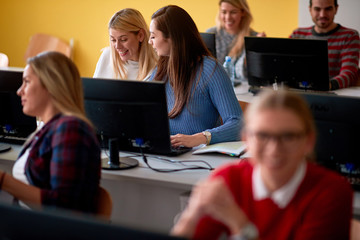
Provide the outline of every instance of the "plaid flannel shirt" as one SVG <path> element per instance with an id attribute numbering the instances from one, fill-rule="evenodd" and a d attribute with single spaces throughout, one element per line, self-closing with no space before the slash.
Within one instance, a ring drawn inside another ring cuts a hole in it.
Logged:
<path id="1" fill-rule="evenodd" d="M 41 200 L 43 205 L 48 206 L 64 208 L 91 213 L 95 213 L 101 172 L 100 148 L 93 129 L 88 124 L 76 117 L 58 114 L 47 123 L 35 134 L 30 142 L 24 147 L 19 156 L 23 154 L 27 148 L 31 147 L 25 168 L 25 173 L 31 185 L 41 188 Z"/>

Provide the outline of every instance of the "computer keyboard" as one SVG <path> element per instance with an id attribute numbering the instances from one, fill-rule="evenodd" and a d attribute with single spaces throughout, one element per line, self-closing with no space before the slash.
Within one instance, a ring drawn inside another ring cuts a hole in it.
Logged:
<path id="1" fill-rule="evenodd" d="M 5 143 L 21 145 L 24 144 L 24 142 L 28 139 L 23 137 L 7 136 L 0 136 L 0 142 Z"/>
<path id="2" fill-rule="evenodd" d="M 175 155 L 179 155 L 190 151 L 191 149 L 192 151 L 192 148 L 186 147 L 171 147 L 171 151 L 170 155 L 177 156 Z"/>

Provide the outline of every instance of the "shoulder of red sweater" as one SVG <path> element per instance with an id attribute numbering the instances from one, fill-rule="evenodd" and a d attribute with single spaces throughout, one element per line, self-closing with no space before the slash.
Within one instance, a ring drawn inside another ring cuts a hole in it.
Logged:
<path id="1" fill-rule="evenodd" d="M 326 168 L 315 163 L 309 162 L 307 164 L 307 176 L 313 179 L 315 178 L 322 182 L 326 182 L 331 185 L 331 184 L 335 184 L 346 185 L 350 186 L 350 185 L 346 179 L 338 173 L 333 170 Z"/>

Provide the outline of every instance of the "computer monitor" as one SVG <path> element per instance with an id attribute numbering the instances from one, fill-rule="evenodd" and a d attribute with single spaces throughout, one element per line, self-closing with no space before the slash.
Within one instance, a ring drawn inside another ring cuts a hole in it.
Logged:
<path id="1" fill-rule="evenodd" d="M 25 239 L 49 239 L 56 240 L 73 239 L 96 240 L 100 239 L 113 240 L 111 239 L 117 240 L 121 239 L 132 240 L 144 239 L 149 240 L 170 240 L 183 239 L 164 234 L 131 228 L 103 222 L 94 218 L 95 217 L 83 216 L 65 211 L 61 211 L 49 210 L 45 211 L 22 209 L 17 207 L 0 204 L 0 239 L 22 240 Z"/>
<path id="2" fill-rule="evenodd" d="M 22 84 L 22 79 L 23 71 L 0 69 L 0 112 L 1 110 L 0 119 L 0 142 L 11 142 L 16 140 L 25 139 L 35 130 L 37 126 L 35 117 L 30 117 L 24 114 L 22 108 L 21 99 L 16 93 L 19 88 Z"/>
<path id="3" fill-rule="evenodd" d="M 277 38 L 245 37 L 245 46 L 248 77 L 249 85 L 254 87 L 271 86 L 275 83 L 279 86 L 284 85 L 291 88 L 303 90 L 324 91 L 329 91 L 329 85 L 328 49 L 326 40 L 304 39 Z"/>
<path id="4" fill-rule="evenodd" d="M 82 78 L 83 82 L 86 115 L 94 124 L 101 141 L 103 147 L 107 147 L 108 139 L 117 139 L 119 149 L 123 151 L 140 152 L 140 148 L 145 153 L 149 153 L 167 155 L 171 155 L 171 147 L 166 95 L 164 82 L 150 82 L 123 80 L 88 78 Z"/>
<path id="5" fill-rule="evenodd" d="M 355 190 L 360 190 L 360 154 L 359 150 L 360 126 L 360 98 L 326 94 L 302 93 L 302 95 L 308 104 L 313 114 L 315 120 L 317 131 L 317 142 L 315 150 L 317 162 L 329 168 L 338 172 L 347 178 Z"/>
<path id="6" fill-rule="evenodd" d="M 207 33 L 201 32 L 200 35 L 206 46 L 211 53 L 215 58 L 217 57 L 216 54 L 216 47 L 215 34 L 213 33 Z"/>

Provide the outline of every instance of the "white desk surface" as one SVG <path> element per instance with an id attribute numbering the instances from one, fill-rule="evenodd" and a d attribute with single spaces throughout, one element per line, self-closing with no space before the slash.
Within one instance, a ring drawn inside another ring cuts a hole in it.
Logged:
<path id="1" fill-rule="evenodd" d="M 139 161 L 139 167 L 133 169 L 122 171 L 102 170 L 102 177 L 106 179 L 115 179 L 120 177 L 124 177 L 133 178 L 139 180 L 148 180 L 157 181 L 162 184 L 180 187 L 181 186 L 188 188 L 192 186 L 201 179 L 205 179 L 212 172 L 209 170 L 189 170 L 176 172 L 166 173 L 160 173 L 148 168 L 142 158 L 143 157 L 133 157 Z M 214 168 L 224 164 L 232 162 L 239 161 L 239 158 L 229 156 L 221 154 L 212 154 L 192 155 L 192 152 L 190 152 L 174 157 L 164 156 L 160 156 L 160 157 L 173 160 L 180 160 L 184 161 L 189 160 L 201 160 L 205 161 L 209 164 Z M 147 155 L 148 163 L 154 168 L 172 169 L 177 168 L 181 168 L 185 166 L 177 164 L 168 163 L 164 161 L 154 158 L 148 157 L 151 155 Z M 198 163 L 187 163 L 190 165 L 205 166 L 204 164 Z M 121 156 L 133 155 L 130 153 L 120 153 L 120 157 Z"/>
<path id="2" fill-rule="evenodd" d="M 252 100 L 254 96 L 252 93 L 248 92 L 249 86 L 247 82 L 242 82 L 242 84 L 241 85 L 234 88 L 235 93 L 238 100 L 241 101 L 250 103 Z M 335 93 L 340 96 L 347 96 L 356 97 L 360 97 L 360 86 L 355 86 L 353 87 L 340 89 L 333 91 Z"/>
<path id="3" fill-rule="evenodd" d="M 0 67 L 0 70 L 13 71 L 23 72 L 24 70 L 24 68 L 20 67 Z"/>
<path id="4" fill-rule="evenodd" d="M 250 103 L 252 100 L 254 96 L 254 95 L 247 90 L 249 90 L 249 86 L 247 82 L 242 82 L 241 85 L 235 87 L 234 89 L 236 96 L 239 101 L 248 102 Z"/>
<path id="5" fill-rule="evenodd" d="M 139 167 L 127 170 L 102 170 L 102 178 L 114 180 L 123 178 L 127 178 L 135 180 L 147 180 L 156 181 L 160 184 L 175 186 L 188 188 L 192 186 L 201 179 L 204 179 L 212 172 L 208 170 L 190 170 L 168 173 L 162 173 L 156 172 L 147 167 L 145 163 L 141 157 L 133 157 L 139 161 Z M 163 156 L 160 157 L 173 160 L 201 160 L 205 161 L 215 168 L 223 164 L 238 161 L 238 158 L 216 153 L 210 154 L 192 155 L 192 151 L 175 157 Z M 149 164 L 155 168 L 172 169 L 177 168 L 181 168 L 184 166 L 177 164 L 171 164 L 164 161 L 149 157 L 152 155 L 147 155 Z M 0 154 L 0 161 L 15 161 L 21 149 L 21 145 L 13 145 L 11 150 Z M 126 153 L 120 152 L 120 157 L 133 156 L 135 155 L 132 153 Z M 205 166 L 204 164 L 196 163 L 189 163 L 189 164 L 201 166 Z M 106 155 L 103 151 L 102 157 L 106 157 Z"/>
<path id="6" fill-rule="evenodd" d="M 142 158 L 136 157 L 140 166 L 132 169 L 124 170 L 102 170 L 101 181 L 101 185 L 109 191 L 113 200 L 113 208 L 111 220 L 113 223 L 147 230 L 168 233 L 172 227 L 175 216 L 181 211 L 184 204 L 182 199 L 182 195 L 189 192 L 192 188 L 199 180 L 207 178 L 211 172 L 210 170 L 188 170 L 179 172 L 165 173 L 156 172 L 148 168 Z M 221 154 L 211 154 L 193 155 L 189 152 L 176 157 L 165 157 L 174 160 L 202 160 L 206 161 L 214 168 L 226 163 L 237 161 L 239 159 Z M 9 174 L 22 146 L 17 145 L 11 145 L 12 149 L 8 152 L 0 153 L 0 169 L 6 170 Z M 168 163 L 148 157 L 148 161 L 153 168 L 174 168 L 178 165 Z M 130 155 L 134 153 L 126 153 L 120 152 L 120 157 Z M 107 157 L 103 151 L 103 157 Z"/>
<path id="7" fill-rule="evenodd" d="M 136 157 L 140 166 L 133 169 L 116 171 L 110 170 L 102 170 L 102 183 L 111 193 L 115 204 L 113 209 L 112 222 L 122 224 L 135 227 L 167 233 L 172 228 L 172 221 L 175 216 L 180 210 L 181 194 L 190 190 L 199 180 L 207 178 L 211 171 L 207 170 L 192 170 L 169 173 L 159 173 L 149 169 L 140 157 Z M 190 152 L 176 157 L 165 157 L 174 160 L 203 160 L 209 163 L 212 167 L 216 168 L 223 164 L 239 161 L 239 159 L 221 154 L 210 154 L 192 155 Z M 4 153 L 0 153 L 0 164 L 12 165 L 19 153 L 21 146 L 17 145 L 12 145 L 12 149 Z M 168 164 L 159 160 L 148 158 L 148 162 L 154 167 L 160 168 L 174 168 L 173 164 Z M 360 215 L 360 192 L 355 192 L 354 197 L 353 208 L 354 214 Z M 131 153 L 120 153 L 120 156 L 134 155 Z M 106 157 L 105 152 L 102 157 Z M 157 212 L 155 217 L 153 212 Z"/>
<path id="8" fill-rule="evenodd" d="M 190 170 L 168 173 L 159 173 L 147 167 L 141 157 L 135 157 L 139 162 L 139 167 L 127 170 L 102 170 L 102 179 L 116 180 L 126 178 L 136 181 L 153 181 L 161 185 L 171 187 L 169 186 L 180 188 L 189 189 L 193 186 L 200 180 L 207 178 L 212 171 L 206 170 Z M 208 162 L 214 169 L 224 164 L 239 161 L 239 158 L 215 153 L 211 153 L 196 155 L 192 155 L 192 151 L 175 157 L 161 156 L 161 157 L 173 160 L 202 160 Z M 0 161 L 15 161 L 20 151 L 21 147 L 20 145 L 13 145 L 11 150 L 0 154 Z M 170 164 L 163 161 L 148 157 L 148 161 L 151 166 L 157 168 L 163 168 L 168 169 L 182 167 L 181 165 Z M 354 202 L 355 208 L 357 208 L 360 215 L 360 192 L 355 192 L 356 201 Z M 135 154 L 129 153 L 120 153 L 120 156 L 132 156 Z M 193 163 L 196 165 L 204 166 L 203 164 Z M 106 155 L 103 151 L 102 157 L 106 157 Z"/>

